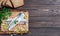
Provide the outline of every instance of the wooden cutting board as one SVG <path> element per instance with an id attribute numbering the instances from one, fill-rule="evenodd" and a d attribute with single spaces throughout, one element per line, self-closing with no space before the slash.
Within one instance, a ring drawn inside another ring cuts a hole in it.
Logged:
<path id="1" fill-rule="evenodd" d="M 6 34 L 17 33 L 27 33 L 29 31 L 28 18 L 29 16 L 28 11 L 20 11 L 14 10 L 13 12 L 12 10 L 12 15 L 9 17 L 7 18 L 12 18 L 16 17 L 19 13 L 23 12 L 25 16 L 23 17 L 27 20 L 25 24 L 20 23 L 18 24 L 10 30 L 7 30 L 7 27 L 10 25 L 6 24 L 5 25 L 5 20 L 1 20 L 4 22 L 1 24 L 1 29 L 0 34 L 4 34 L 2 33 Z"/>

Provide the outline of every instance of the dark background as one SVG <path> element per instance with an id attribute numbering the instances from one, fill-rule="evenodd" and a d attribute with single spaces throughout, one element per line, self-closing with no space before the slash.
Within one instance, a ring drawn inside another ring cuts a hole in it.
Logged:
<path id="1" fill-rule="evenodd" d="M 25 5 L 17 9 L 24 10 L 30 11 L 29 12 L 29 22 L 30 20 L 29 24 L 29 28 L 30 34 L 29 35 L 27 34 L 22 35 L 25 36 L 60 36 L 60 0 L 24 0 L 25 4 Z M 7 34 L 8 35 L 0 35 L 1 36 L 11 36 Z M 17 35 L 13 35 L 16 36 L 21 36 L 19 34 Z"/>

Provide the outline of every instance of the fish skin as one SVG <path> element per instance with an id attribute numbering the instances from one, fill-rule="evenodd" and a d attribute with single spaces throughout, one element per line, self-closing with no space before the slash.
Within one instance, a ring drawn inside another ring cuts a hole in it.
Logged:
<path id="1" fill-rule="evenodd" d="M 14 27 L 17 25 L 13 22 L 16 20 L 18 20 L 17 24 L 21 22 L 22 21 L 25 21 L 24 16 L 24 15 L 25 14 L 21 13 L 11 21 L 9 26 L 8 29 L 9 30 L 10 30 Z M 22 19 L 23 19 L 24 20 L 22 20 Z"/>

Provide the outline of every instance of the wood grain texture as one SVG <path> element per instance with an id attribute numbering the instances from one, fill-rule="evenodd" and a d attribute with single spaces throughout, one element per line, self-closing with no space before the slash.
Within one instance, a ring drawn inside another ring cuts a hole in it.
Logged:
<path id="1" fill-rule="evenodd" d="M 30 31 L 32 33 L 31 36 L 60 36 L 60 0 L 23 0 L 25 1 L 25 5 L 17 9 L 24 10 L 28 10 L 29 12 L 29 17 L 30 15 L 29 19 L 30 23 L 29 21 Z M 24 34 L 26 35 L 22 35 L 25 36 L 30 36 L 28 34 Z M 13 35 L 16 36 L 21 36 L 19 35 Z M 3 36 L 4 36 L 4 35 L 3 34 Z"/>

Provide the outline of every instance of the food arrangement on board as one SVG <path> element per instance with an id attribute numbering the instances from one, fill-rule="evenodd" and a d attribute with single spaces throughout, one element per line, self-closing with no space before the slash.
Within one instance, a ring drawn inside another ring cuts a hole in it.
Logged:
<path id="1" fill-rule="evenodd" d="M 0 7 L 2 7 L 4 8 L 1 8 L 0 13 L 0 18 L 1 16 L 0 21 L 0 34 L 6 33 L 6 34 L 10 33 L 8 34 L 15 33 L 27 33 L 29 30 L 29 26 L 28 23 L 29 25 L 28 21 L 29 23 L 28 18 L 29 16 L 28 11 L 24 10 L 22 11 L 15 9 L 9 9 L 6 7 L 15 8 L 16 8 L 24 5 L 24 1 L 22 0 L 0 0 Z"/>

